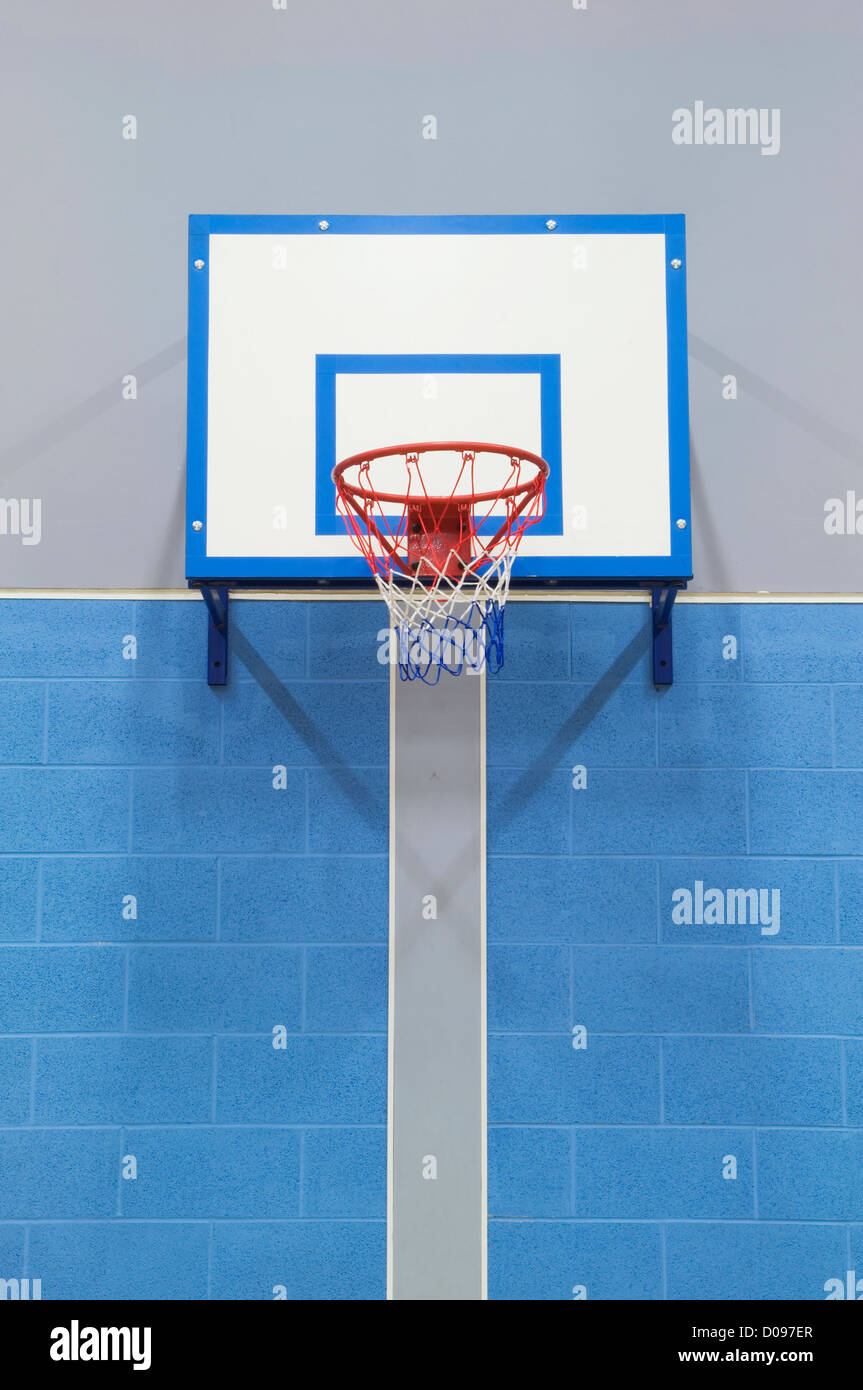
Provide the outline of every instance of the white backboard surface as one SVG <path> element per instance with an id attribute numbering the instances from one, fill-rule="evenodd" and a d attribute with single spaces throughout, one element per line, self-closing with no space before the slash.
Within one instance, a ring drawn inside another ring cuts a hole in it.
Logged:
<path id="1" fill-rule="evenodd" d="M 189 577 L 285 579 L 363 577 L 363 566 L 336 513 L 329 471 L 340 457 L 402 440 L 481 439 L 544 454 L 550 466 L 547 517 L 523 541 L 516 573 L 524 577 L 594 580 L 685 576 L 690 572 L 682 218 L 627 218 L 511 219 L 517 230 L 499 230 L 508 219 L 347 219 L 324 226 L 312 218 L 199 218 L 191 222 L 189 518 L 203 523 L 190 534 Z"/>

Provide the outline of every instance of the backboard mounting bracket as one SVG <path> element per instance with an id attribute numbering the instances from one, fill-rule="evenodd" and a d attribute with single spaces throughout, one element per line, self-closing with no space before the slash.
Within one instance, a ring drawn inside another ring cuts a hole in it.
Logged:
<path id="1" fill-rule="evenodd" d="M 653 683 L 658 687 L 667 687 L 673 684 L 673 655 L 671 618 L 673 605 L 680 585 L 668 584 L 651 589 L 651 604 L 653 635 Z"/>
<path id="2" fill-rule="evenodd" d="M 207 679 L 209 686 L 220 686 L 227 684 L 229 612 L 229 591 L 226 585 L 211 585 L 201 584 L 201 592 L 208 609 L 208 636 Z"/>

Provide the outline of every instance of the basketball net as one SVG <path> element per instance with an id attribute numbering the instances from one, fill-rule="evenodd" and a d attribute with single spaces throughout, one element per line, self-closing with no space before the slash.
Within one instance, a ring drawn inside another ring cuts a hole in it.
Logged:
<path id="1" fill-rule="evenodd" d="M 525 531 L 543 517 L 548 466 L 540 456 L 489 443 L 436 443 L 391 446 L 344 460 L 333 470 L 337 508 L 354 543 L 365 557 L 388 608 L 401 679 L 437 684 L 443 671 L 458 675 L 465 671 L 499 670 L 503 663 L 504 614 L 514 557 Z"/>

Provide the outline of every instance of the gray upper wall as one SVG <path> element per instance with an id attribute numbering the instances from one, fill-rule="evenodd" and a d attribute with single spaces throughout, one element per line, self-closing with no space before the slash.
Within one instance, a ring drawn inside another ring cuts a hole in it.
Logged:
<path id="1" fill-rule="evenodd" d="M 716 5 L 681 0 L 452 0 L 285 0 L 153 0 L 131 7 L 109 0 L 6 0 L 0 19 L 4 172 L 1 495 L 42 501 L 41 540 L 0 534 L 0 587 L 170 587 L 183 585 L 186 245 L 188 212 L 683 212 L 687 215 L 695 590 L 863 591 L 863 428 L 861 424 L 861 193 L 863 9 L 858 0 L 726 0 Z M 763 109 L 773 154 L 756 145 L 675 144 L 673 112 L 704 107 Z M 861 534 L 836 534 L 824 506 L 850 495 L 861 500 Z M 437 117 L 438 139 L 423 139 L 422 117 Z M 123 400 L 123 379 L 137 377 L 137 399 Z M 123 138 L 127 116 L 137 120 L 137 139 Z"/>

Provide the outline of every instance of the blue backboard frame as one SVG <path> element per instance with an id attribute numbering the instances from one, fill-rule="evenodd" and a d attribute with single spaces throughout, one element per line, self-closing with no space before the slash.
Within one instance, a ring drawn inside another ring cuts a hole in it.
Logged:
<path id="1" fill-rule="evenodd" d="M 209 238 L 211 234 L 312 235 L 628 234 L 662 233 L 665 237 L 668 375 L 669 498 L 670 555 L 519 557 L 513 567 L 513 583 L 568 585 L 572 587 L 618 587 L 625 584 L 684 583 L 692 574 L 686 304 L 685 220 L 683 215 L 638 215 L 396 216 L 337 215 L 321 213 L 312 215 L 192 215 L 189 220 L 189 310 L 186 553 L 186 572 L 190 585 L 220 582 L 235 587 L 278 587 L 310 583 L 373 584 L 364 557 L 304 557 L 208 556 L 206 550 L 207 444 L 207 381 L 209 314 Z M 323 519 L 319 457 L 316 500 L 318 534 L 336 534 Z M 544 528 L 559 529 L 560 508 L 552 493 Z M 543 418 L 543 443 L 546 447 L 547 406 Z"/>

